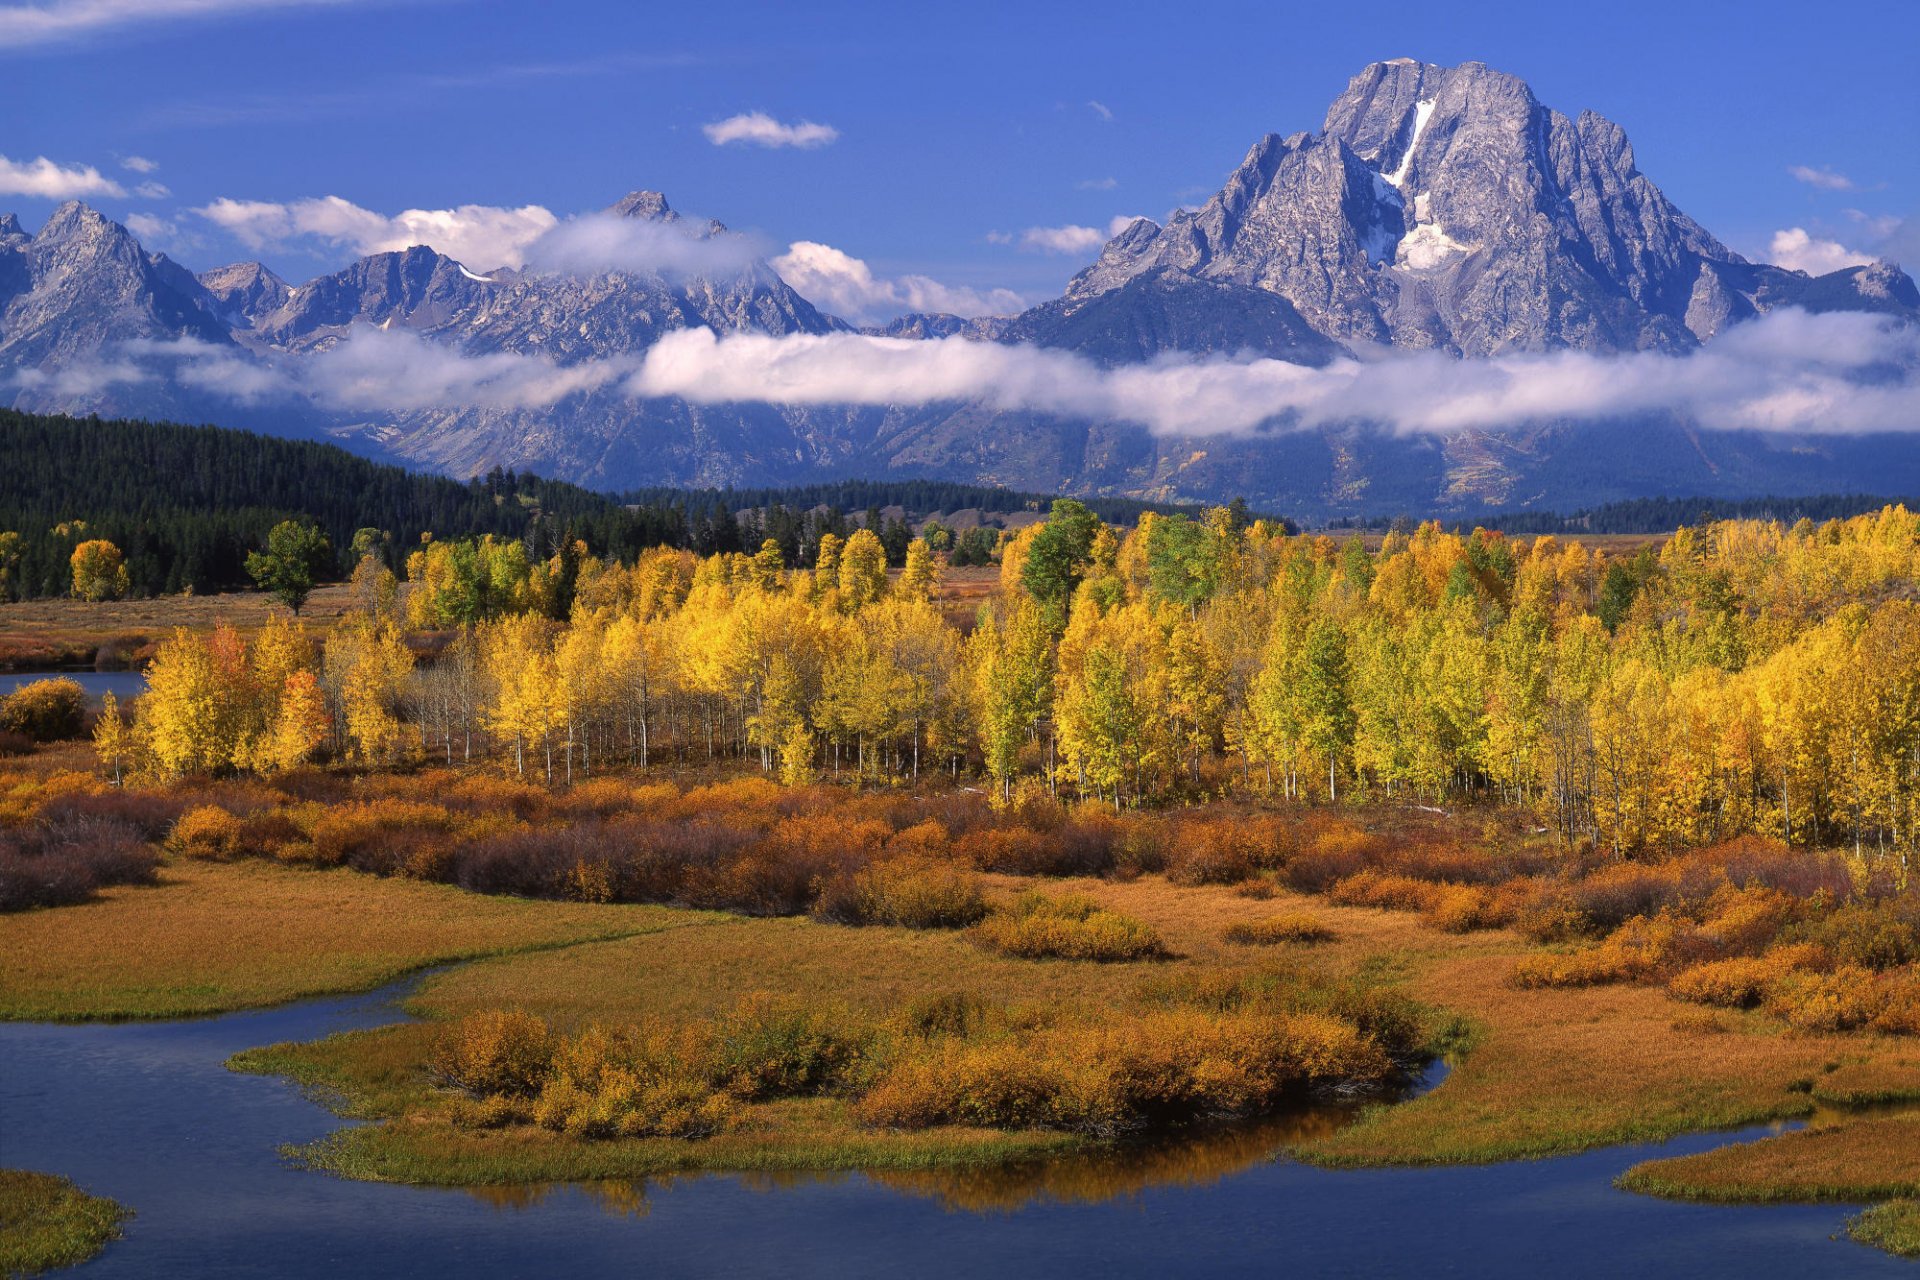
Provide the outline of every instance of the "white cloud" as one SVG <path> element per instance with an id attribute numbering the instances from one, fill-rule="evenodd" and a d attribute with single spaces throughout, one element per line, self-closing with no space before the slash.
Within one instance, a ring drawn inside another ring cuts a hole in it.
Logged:
<path id="1" fill-rule="evenodd" d="M 877 277 L 866 262 L 831 246 L 813 241 L 796 241 L 769 263 L 793 288 L 827 311 L 858 321 L 875 322 L 909 312 L 939 312 L 967 316 L 1010 314 L 1024 309 L 1024 298 L 1003 287 L 984 291 L 946 285 L 925 276 L 910 274 L 892 279 Z"/>
<path id="2" fill-rule="evenodd" d="M 812 149 L 827 145 L 837 140 L 840 134 L 832 126 L 805 121 L 790 124 L 784 123 L 763 112 L 755 111 L 736 115 L 702 126 L 703 132 L 712 145 L 720 146 L 736 143 L 748 143 L 768 148 L 788 147 Z"/>
<path id="3" fill-rule="evenodd" d="M 122 221 L 146 250 L 160 249 L 177 255 L 183 250 L 200 247 L 201 241 L 176 220 L 143 211 L 130 214 Z"/>
<path id="4" fill-rule="evenodd" d="M 1119 215 L 1110 219 L 1104 231 L 1099 228 L 1072 224 L 1056 227 L 1030 227 L 1018 234 L 1018 245 L 1025 250 L 1066 255 L 1081 255 L 1101 249 L 1109 239 L 1120 234 L 1140 218 L 1136 215 Z M 988 239 L 995 243 L 1009 243 L 1013 238 L 1003 233 L 989 233 Z"/>
<path id="5" fill-rule="evenodd" d="M 1856 189 L 1856 184 L 1848 177 L 1828 167 L 1821 166 L 1793 165 L 1788 168 L 1789 174 L 1798 181 L 1822 190 L 1835 191 L 1851 191 Z"/>
<path id="6" fill-rule="evenodd" d="M 1090 100 L 1085 104 L 1105 122 L 1111 122 L 1114 118 L 1114 113 L 1109 107 L 1097 100 Z"/>
<path id="7" fill-rule="evenodd" d="M 751 267 L 761 247 L 752 238 L 734 233 L 707 234 L 690 220 L 660 222 L 605 213 L 588 213 L 559 222 L 525 246 L 523 258 L 528 269 L 565 274 L 593 275 L 613 271 L 661 274 L 676 277 L 733 277 Z"/>
<path id="8" fill-rule="evenodd" d="M 80 165 L 64 167 L 43 156 L 30 161 L 16 162 L 0 154 L 0 196 L 19 195 L 58 200 L 76 199 L 91 196 L 125 196 L 125 190 L 116 182 L 104 176 L 93 166 Z"/>
<path id="9" fill-rule="evenodd" d="M 1872 255 L 1857 252 L 1833 240 L 1816 238 L 1803 228 L 1794 227 L 1775 232 L 1769 246 L 1770 261 L 1786 268 L 1818 276 L 1848 267 L 1868 264 L 1875 260 Z"/>
<path id="10" fill-rule="evenodd" d="M 0 8 L 0 48 L 16 48 L 47 44 L 136 24 L 169 20 L 345 3 L 353 0 L 45 0 L 41 3 L 23 3 Z"/>
<path id="11" fill-rule="evenodd" d="M 283 203 L 221 199 L 195 211 L 257 250 L 309 242 L 346 248 L 361 256 L 426 245 L 480 272 L 509 267 L 564 274 L 595 275 L 610 272 L 656 273 L 677 277 L 731 277 L 749 268 L 762 247 L 752 238 L 733 233 L 707 234 L 705 225 L 688 220 L 660 222 L 596 212 L 563 219 L 538 204 L 514 208 L 474 205 L 438 210 L 410 209 L 388 216 L 335 196 Z"/>
<path id="12" fill-rule="evenodd" d="M 1789 308 L 1740 325 L 1692 354 L 1556 352 L 1469 360 L 1428 352 L 1375 352 L 1313 368 L 1270 359 L 1177 357 L 1109 369 L 1067 352 L 962 339 L 920 341 L 851 335 L 717 335 L 703 327 L 672 332 L 643 354 L 561 366 L 539 356 L 503 353 L 474 356 L 402 331 L 357 328 L 339 345 L 312 356 L 260 359 L 238 349 L 184 340 L 122 344 L 73 366 L 16 372 L 14 385 L 72 395 L 107 385 L 171 377 L 246 403 L 282 396 L 333 410 L 375 414 L 465 406 L 539 409 L 590 391 L 711 403 L 903 406 L 963 401 L 1001 410 L 1137 423 L 1157 432 L 1197 436 L 1368 423 L 1405 434 L 1492 430 L 1545 421 L 1617 421 L 1670 416 L 1708 429 L 1757 430 L 1804 435 L 1920 431 L 1920 329 L 1868 313 L 1809 314 Z"/>
<path id="13" fill-rule="evenodd" d="M 1116 189 L 1119 184 L 1116 178 L 1108 176 L 1103 178 L 1083 180 L 1076 185 L 1079 190 L 1110 191 Z"/>
<path id="14" fill-rule="evenodd" d="M 144 175 L 154 173 L 160 168 L 159 163 L 144 156 L 133 155 L 120 158 L 121 166 L 130 171 Z"/>
<path id="15" fill-rule="evenodd" d="M 627 387 L 636 396 L 678 396 L 701 402 L 757 401 L 802 405 L 918 405 L 946 401 L 977 402 L 995 409 L 1136 422 L 1158 432 L 1200 435 L 1246 431 L 1266 423 L 1289 429 L 1368 421 L 1400 432 L 1448 432 L 1560 419 L 1599 420 L 1672 413 L 1706 428 L 1818 433 L 1920 430 L 1920 331 L 1862 312 L 1812 315 L 1789 309 L 1740 326 L 1696 353 L 1680 356 L 1644 352 L 1615 356 L 1570 351 L 1467 361 L 1428 351 L 1342 359 L 1318 369 L 1267 359 L 1172 359 L 1106 370 L 1070 353 L 957 339 L 918 341 L 849 335 L 717 336 L 702 328 L 669 334 L 653 347 Z"/>
<path id="16" fill-rule="evenodd" d="M 158 200 L 169 198 L 171 194 L 170 188 L 156 181 L 148 181 L 138 184 L 134 189 L 134 194 L 142 198 Z"/>
<path id="17" fill-rule="evenodd" d="M 1030 227 L 1020 233 L 1019 242 L 1021 248 L 1034 251 L 1059 254 L 1078 255 L 1099 249 L 1109 237 L 1096 228 L 1078 225 L 1067 225 L 1056 227 Z"/>
<path id="18" fill-rule="evenodd" d="M 257 251 L 309 240 L 350 249 L 359 255 L 386 252 L 424 244 L 480 271 L 523 264 L 528 247 L 559 225 L 559 219 L 544 207 L 530 205 L 515 209 L 475 205 L 439 210 L 410 209 L 391 216 L 368 210 L 335 195 L 283 203 L 221 199 L 194 211 L 230 232 Z"/>

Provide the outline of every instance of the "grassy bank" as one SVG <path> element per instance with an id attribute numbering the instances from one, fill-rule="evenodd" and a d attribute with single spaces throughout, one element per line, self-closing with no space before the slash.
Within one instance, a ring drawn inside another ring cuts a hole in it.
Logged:
<path id="1" fill-rule="evenodd" d="M 174 860 L 161 869 L 159 885 L 113 887 L 94 902 L 9 916 L 0 935 L 0 1019 L 63 1020 L 180 1017 L 275 1004 L 301 997 L 371 989 L 416 969 L 459 960 L 629 935 L 699 921 L 703 914 L 643 906 L 569 903 L 466 894 L 454 887 L 336 872 L 297 871 L 268 864 Z"/>
<path id="2" fill-rule="evenodd" d="M 86 1194 L 67 1179 L 48 1174 L 16 1170 L 0 1170 L 0 1276 L 27 1276 L 89 1260 L 120 1235 L 121 1224 L 133 1213 L 112 1200 Z"/>

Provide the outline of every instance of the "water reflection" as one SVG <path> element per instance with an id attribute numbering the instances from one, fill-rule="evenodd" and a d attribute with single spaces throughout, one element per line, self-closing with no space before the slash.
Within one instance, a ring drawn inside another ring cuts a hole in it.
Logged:
<path id="1" fill-rule="evenodd" d="M 1331 1135 L 1360 1118 L 1361 1106 L 1345 1104 L 1305 1108 L 1236 1124 L 1198 1127 L 1149 1142 L 1109 1144 L 1033 1160 L 935 1169 L 847 1171 L 792 1171 L 716 1174 L 685 1172 L 626 1182 L 512 1184 L 466 1187 L 466 1193 L 497 1211 L 508 1213 L 538 1209 L 569 1188 L 578 1190 L 603 1211 L 616 1217 L 641 1218 L 650 1212 L 649 1194 L 719 1177 L 750 1191 L 772 1195 L 811 1186 L 837 1185 L 856 1177 L 900 1193 L 935 1201 L 948 1211 L 976 1214 L 1011 1213 L 1037 1204 L 1090 1205 L 1131 1197 L 1159 1188 L 1203 1188 L 1281 1156 L 1290 1148 Z"/>

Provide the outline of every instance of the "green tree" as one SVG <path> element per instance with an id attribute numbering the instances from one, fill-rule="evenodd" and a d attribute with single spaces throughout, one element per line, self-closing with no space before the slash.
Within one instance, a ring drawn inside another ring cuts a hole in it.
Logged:
<path id="1" fill-rule="evenodd" d="M 1328 765 L 1329 800 L 1337 799 L 1337 769 L 1340 760 L 1350 751 L 1354 739 L 1356 719 L 1352 698 L 1346 636 L 1337 624 L 1324 620 L 1315 623 L 1308 633 L 1301 691 L 1304 736 L 1310 749 L 1326 758 Z"/>
<path id="2" fill-rule="evenodd" d="M 269 532 L 265 551 L 250 553 L 246 563 L 248 572 L 259 586 L 286 605 L 297 615 L 321 575 L 331 566 L 332 552 L 329 541 L 319 528 L 311 523 L 288 520 L 278 524 Z"/>
<path id="3" fill-rule="evenodd" d="M 1093 542 L 1102 524 L 1096 515 L 1077 500 L 1055 499 L 1047 522 L 1033 538 L 1020 572 L 1022 584 L 1039 604 L 1049 623 L 1057 629 L 1064 625 L 1068 606 L 1090 564 Z"/>

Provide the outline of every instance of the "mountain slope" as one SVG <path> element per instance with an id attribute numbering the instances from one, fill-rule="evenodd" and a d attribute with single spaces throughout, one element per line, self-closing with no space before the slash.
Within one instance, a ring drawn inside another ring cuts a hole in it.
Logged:
<path id="1" fill-rule="evenodd" d="M 861 475 L 904 474 L 1166 500 L 1212 500 L 1242 494 L 1268 507 L 1327 513 L 1563 506 L 1652 494 L 1920 490 L 1920 463 L 1908 437 L 1797 437 L 1702 431 L 1653 412 L 1614 422 L 1538 420 L 1521 428 L 1400 437 L 1357 421 L 1305 432 L 1274 424 L 1241 435 L 1159 436 L 1131 423 L 1009 411 L 959 401 L 861 407 L 633 399 L 622 379 L 658 341 L 678 331 L 820 337 L 850 330 L 801 296 L 721 224 L 683 219 L 658 192 L 639 191 L 557 230 L 591 237 L 591 251 L 481 275 L 427 246 L 370 256 L 293 289 L 254 262 L 192 276 L 83 205 L 64 205 L 35 236 L 0 217 L 0 396 L 23 408 L 179 417 L 334 435 L 366 451 L 463 476 L 503 464 L 615 489 L 654 484 L 769 485 Z M 1402 59 L 1367 66 L 1331 104 L 1320 132 L 1264 136 L 1204 207 L 1124 226 L 1060 296 L 1013 317 L 905 316 L 869 332 L 901 339 L 1023 344 L 1076 354 L 1105 369 L 1190 358 L 1271 359 L 1313 368 L 1394 348 L 1473 360 L 1529 353 L 1691 353 L 1784 306 L 1920 319 L 1915 282 L 1889 263 L 1814 277 L 1741 258 L 1680 210 L 1640 171 L 1624 131 L 1591 111 L 1570 118 L 1541 104 L 1524 82 L 1475 62 L 1449 68 Z M 426 351 L 450 370 L 464 357 L 529 357 L 590 376 L 558 380 L 571 394 L 414 408 L 413 356 Z M 387 341 L 350 372 L 368 386 L 403 377 L 393 396 L 332 401 L 298 375 L 367 329 L 412 335 L 417 343 Z M 210 348 L 228 359 L 216 378 L 177 359 Z"/>

